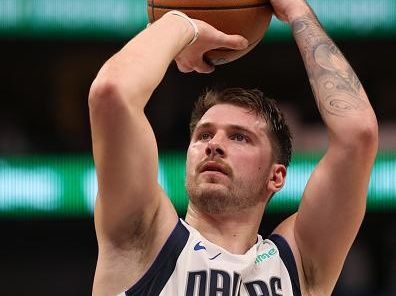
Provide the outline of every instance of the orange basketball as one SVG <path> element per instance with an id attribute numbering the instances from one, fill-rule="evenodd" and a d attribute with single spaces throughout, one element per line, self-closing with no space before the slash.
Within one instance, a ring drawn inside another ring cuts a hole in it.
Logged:
<path id="1" fill-rule="evenodd" d="M 191 18 L 205 21 L 217 29 L 227 34 L 236 34 L 241 35 L 249 41 L 249 45 L 247 49 L 243 50 L 219 49 L 209 51 L 205 56 L 209 61 L 215 65 L 224 64 L 235 60 L 246 54 L 256 46 L 263 38 L 267 30 L 272 17 L 273 10 L 269 0 L 147 0 L 148 6 L 148 14 L 150 22 L 154 22 L 167 12 L 173 10 L 177 10 L 183 12 Z"/>

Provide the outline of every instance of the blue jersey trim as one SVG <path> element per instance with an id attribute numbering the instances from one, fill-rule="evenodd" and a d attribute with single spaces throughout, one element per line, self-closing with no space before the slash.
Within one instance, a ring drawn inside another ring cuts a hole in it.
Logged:
<path id="1" fill-rule="evenodd" d="M 299 281 L 298 273 L 296 263 L 291 249 L 289 245 L 285 239 L 281 236 L 277 234 L 273 234 L 268 238 L 273 242 L 274 242 L 278 249 L 280 254 L 280 256 L 286 267 L 289 273 L 291 280 L 292 285 L 293 293 L 294 296 L 301 296 L 301 291 Z"/>
<path id="2" fill-rule="evenodd" d="M 186 244 L 189 237 L 189 232 L 179 219 L 177 224 L 172 232 L 152 265 L 149 269 L 138 282 L 125 292 L 125 295 L 130 296 L 158 296 L 168 281 L 174 270 L 179 256 Z"/>

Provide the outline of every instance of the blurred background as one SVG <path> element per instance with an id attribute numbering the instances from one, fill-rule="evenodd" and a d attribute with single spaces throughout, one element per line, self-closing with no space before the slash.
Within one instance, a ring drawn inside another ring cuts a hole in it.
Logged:
<path id="1" fill-rule="evenodd" d="M 97 254 L 97 247 L 92 215 L 97 187 L 92 156 L 87 100 L 90 85 L 102 64 L 147 24 L 146 0 L 0 0 L 0 208 L 0 295 L 90 295 Z M 185 153 L 188 143 L 188 123 L 193 102 L 207 87 L 239 86 L 262 89 L 267 95 L 277 99 L 285 113 L 293 132 L 295 150 L 285 189 L 271 201 L 260 230 L 263 235 L 269 234 L 276 224 L 296 210 L 304 185 L 326 146 L 326 133 L 316 108 L 301 58 L 287 26 L 273 19 L 265 39 L 248 55 L 233 63 L 218 67 L 213 75 L 180 74 L 173 63 L 146 109 L 156 135 L 160 152 L 159 181 L 171 197 L 180 215 L 184 214 L 186 199 L 184 188 L 184 169 Z M 367 207 L 367 214 L 333 295 L 339 296 L 396 295 L 396 13 L 396 0 L 311 0 L 311 4 L 325 28 L 355 69 L 371 100 L 380 124 L 380 151 L 372 172 Z"/>

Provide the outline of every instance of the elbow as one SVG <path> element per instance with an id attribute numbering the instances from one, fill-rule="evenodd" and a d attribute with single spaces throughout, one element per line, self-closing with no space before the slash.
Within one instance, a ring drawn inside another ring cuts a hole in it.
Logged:
<path id="1" fill-rule="evenodd" d="M 344 135 L 341 142 L 343 146 L 355 156 L 363 156 L 366 160 L 370 159 L 374 160 L 377 153 L 378 147 L 379 138 L 378 134 L 378 124 L 374 114 L 372 117 L 358 123 L 353 126 L 352 128 L 344 130 Z"/>
<path id="2" fill-rule="evenodd" d="M 117 72 L 112 64 L 110 63 L 104 65 L 91 85 L 88 98 L 88 105 L 90 110 L 100 108 L 107 108 L 111 106 L 117 106 L 130 107 L 140 109 L 144 109 L 143 99 L 146 95 L 140 81 L 135 79 L 129 79 L 125 82 L 124 74 Z"/>
<path id="3" fill-rule="evenodd" d="M 360 124 L 358 130 L 356 134 L 357 141 L 359 142 L 359 146 L 363 147 L 366 150 L 374 152 L 376 154 L 378 147 L 379 138 L 378 133 L 379 135 L 378 128 L 378 123 L 374 114 L 373 113 L 372 117 L 365 121 Z"/>
<path id="4" fill-rule="evenodd" d="M 365 159 L 374 159 L 377 153 L 379 140 L 378 123 L 373 111 L 364 114 L 364 117 L 361 113 L 358 117 L 349 118 L 344 120 L 340 120 L 333 125 L 328 129 L 329 133 L 329 148 L 334 147 L 339 151 L 343 151 L 352 157 L 361 157 Z"/>
<path id="5" fill-rule="evenodd" d="M 101 106 L 105 106 L 108 104 L 114 104 L 114 101 L 118 101 L 121 100 L 121 93 L 119 87 L 115 81 L 109 77 L 98 75 L 93 82 L 90 88 L 88 99 L 88 105 L 90 110 L 97 108 Z"/>
<path id="6" fill-rule="evenodd" d="M 140 114 L 140 112 L 144 112 L 144 106 L 140 106 L 138 102 L 140 97 L 130 92 L 125 92 L 116 80 L 110 77 L 99 77 L 95 79 L 90 88 L 88 99 L 89 117 L 90 117 L 91 125 L 100 126 L 109 126 L 113 123 L 125 119 L 125 116 L 129 117 L 135 114 Z"/>

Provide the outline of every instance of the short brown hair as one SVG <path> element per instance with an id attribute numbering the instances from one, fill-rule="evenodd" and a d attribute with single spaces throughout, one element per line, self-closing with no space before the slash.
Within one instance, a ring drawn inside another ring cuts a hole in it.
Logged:
<path id="1" fill-rule="evenodd" d="M 192 135 L 198 122 L 209 109 L 215 105 L 225 103 L 245 108 L 250 111 L 254 112 L 258 115 L 262 116 L 266 122 L 268 127 L 268 136 L 270 137 L 274 158 L 276 162 L 288 166 L 291 160 L 292 148 L 292 137 L 286 121 L 275 100 L 265 97 L 261 91 L 257 89 L 227 88 L 222 90 L 214 90 L 216 89 L 206 90 L 205 92 L 198 100 L 195 105 L 192 114 L 190 124 L 190 135 Z"/>

